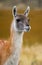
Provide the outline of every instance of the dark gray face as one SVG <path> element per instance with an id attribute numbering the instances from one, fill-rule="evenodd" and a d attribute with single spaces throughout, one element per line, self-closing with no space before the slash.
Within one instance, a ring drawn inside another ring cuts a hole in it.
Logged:
<path id="1" fill-rule="evenodd" d="M 15 31 L 21 32 L 25 32 L 30 31 L 31 27 L 29 25 L 29 18 L 26 17 L 28 16 L 30 9 L 29 5 L 23 15 L 17 15 L 17 10 L 16 6 L 14 6 L 12 11 L 13 15 L 13 16 L 15 19 L 14 26 L 15 24 L 14 28 L 15 26 Z"/>
<path id="2" fill-rule="evenodd" d="M 15 21 L 16 24 L 16 28 L 18 32 L 22 32 L 25 31 L 26 32 L 30 30 L 29 22 L 29 18 L 27 19 L 28 18 L 23 15 L 17 15 L 15 18 L 16 23 Z"/>

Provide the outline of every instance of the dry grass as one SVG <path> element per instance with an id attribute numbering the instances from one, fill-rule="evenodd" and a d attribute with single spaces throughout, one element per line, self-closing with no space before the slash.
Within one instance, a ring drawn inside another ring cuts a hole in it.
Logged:
<path id="1" fill-rule="evenodd" d="M 20 65 L 42 65 L 42 45 L 37 45 L 39 44 L 35 45 L 34 45 L 30 47 L 26 47 L 22 49 L 22 53 L 20 59 Z"/>

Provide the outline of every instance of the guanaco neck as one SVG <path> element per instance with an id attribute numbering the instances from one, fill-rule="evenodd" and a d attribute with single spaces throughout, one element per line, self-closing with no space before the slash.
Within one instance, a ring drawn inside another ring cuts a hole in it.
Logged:
<path id="1" fill-rule="evenodd" d="M 14 28 L 14 22 L 16 21 L 13 21 L 11 27 L 11 36 L 10 34 L 11 39 L 10 39 L 12 50 L 13 51 L 9 58 L 4 65 L 10 65 L 8 64 L 12 65 L 10 64 L 14 65 L 18 65 L 19 61 L 19 58 L 21 50 L 23 37 L 23 33 L 21 33 L 21 34 L 16 32 Z"/>
<path id="2" fill-rule="evenodd" d="M 15 48 L 21 48 L 22 47 L 23 37 L 23 33 L 25 32 L 20 33 L 16 32 L 15 29 L 15 24 L 14 26 L 15 22 L 15 19 L 12 23 L 11 28 L 11 42 L 14 47 L 15 45 Z"/>

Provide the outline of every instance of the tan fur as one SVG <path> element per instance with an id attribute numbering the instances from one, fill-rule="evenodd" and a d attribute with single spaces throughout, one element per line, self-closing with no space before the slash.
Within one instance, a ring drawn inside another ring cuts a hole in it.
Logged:
<path id="1" fill-rule="evenodd" d="M 3 40 L 5 41 L 1 40 L 2 41 L 4 42 L 0 42 L 0 65 L 2 65 L 4 62 L 8 57 L 11 53 L 11 48 L 10 50 L 11 46 L 11 45 L 9 41 Z"/>
<path id="2" fill-rule="evenodd" d="M 4 63 L 7 59 L 12 53 L 13 49 L 11 42 L 11 39 L 13 35 L 11 31 L 11 35 L 9 39 L 7 40 L 0 40 L 0 65 L 3 65 Z M 15 48 L 15 47 L 14 46 L 14 48 Z"/>

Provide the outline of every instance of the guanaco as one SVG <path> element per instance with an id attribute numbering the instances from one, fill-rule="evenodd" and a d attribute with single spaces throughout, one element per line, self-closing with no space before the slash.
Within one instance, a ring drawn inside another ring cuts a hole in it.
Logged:
<path id="1" fill-rule="evenodd" d="M 25 31 L 26 32 L 30 31 L 31 28 L 29 24 L 29 18 L 26 17 L 28 16 L 30 9 L 30 7 L 28 6 L 25 12 L 23 13 L 25 14 L 17 14 L 17 9 L 15 5 L 12 10 L 13 18 L 13 19 L 10 30 L 10 39 L 8 40 L 0 40 L 0 65 L 18 65 L 19 63 L 19 59 L 22 46 L 23 39 L 23 35 Z"/>

